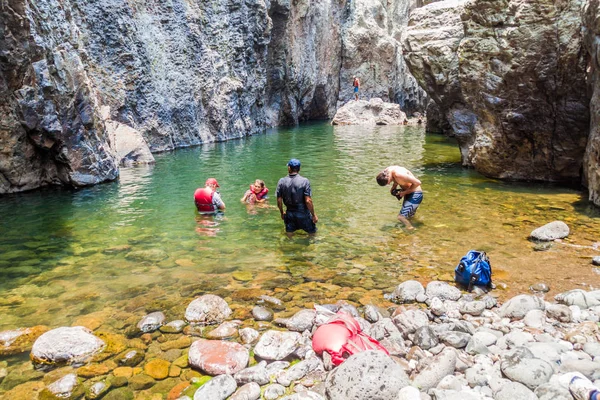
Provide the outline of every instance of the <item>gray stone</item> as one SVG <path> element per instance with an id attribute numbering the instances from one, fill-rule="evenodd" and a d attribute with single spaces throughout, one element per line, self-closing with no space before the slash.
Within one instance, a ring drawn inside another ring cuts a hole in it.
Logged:
<path id="1" fill-rule="evenodd" d="M 290 318 L 286 320 L 285 325 L 288 330 L 298 332 L 302 332 L 307 330 L 311 330 L 314 324 L 315 320 L 316 312 L 313 310 L 304 309 L 299 311 Z"/>
<path id="2" fill-rule="evenodd" d="M 442 300 L 447 300 L 456 301 L 461 297 L 461 293 L 459 289 L 455 287 L 449 285 L 448 283 L 439 281 L 432 281 L 427 285 L 426 290 L 426 295 L 430 298 L 438 297 Z"/>
<path id="3" fill-rule="evenodd" d="M 275 400 L 282 396 L 285 392 L 286 391 L 285 387 L 279 384 L 271 384 L 267 386 L 266 386 L 264 390 L 263 395 L 264 399 L 269 400 Z"/>
<path id="4" fill-rule="evenodd" d="M 559 370 L 562 373 L 575 372 L 579 372 L 586 376 L 589 379 L 593 381 L 600 378 L 600 361 L 595 362 L 590 360 L 585 360 L 581 359 L 579 360 L 564 360 L 561 364 Z"/>
<path id="5" fill-rule="evenodd" d="M 259 384 L 254 382 L 250 382 L 240 387 L 228 400 L 259 400 L 261 393 L 261 389 Z"/>
<path id="6" fill-rule="evenodd" d="M 540 385 L 535 390 L 535 394 L 539 400 L 574 400 L 570 393 L 568 389 L 563 387 L 557 383 L 548 382 Z"/>
<path id="7" fill-rule="evenodd" d="M 416 329 L 413 338 L 413 343 L 423 349 L 428 350 L 435 346 L 439 343 L 434 331 L 428 326 L 423 326 Z"/>
<path id="8" fill-rule="evenodd" d="M 429 307 L 430 311 L 436 316 L 440 316 L 444 315 L 447 311 L 443 301 L 439 298 L 435 297 L 431 299 Z"/>
<path id="9" fill-rule="evenodd" d="M 537 400 L 537 396 L 528 388 L 524 385 L 520 383 L 516 382 L 509 382 L 500 389 L 495 395 L 494 400 L 512 400 L 516 399 L 523 400 Z"/>
<path id="10" fill-rule="evenodd" d="M 408 303 L 415 302 L 418 296 L 425 294 L 425 290 L 423 286 L 420 282 L 413 280 L 408 280 L 398 285 L 392 295 L 392 298 L 396 301 L 400 303 Z"/>
<path id="11" fill-rule="evenodd" d="M 270 382 L 269 375 L 266 369 L 267 361 L 261 361 L 256 365 L 244 369 L 234 374 L 234 378 L 238 385 L 243 385 L 251 382 L 255 382 L 261 386 L 266 384 Z"/>
<path id="12" fill-rule="evenodd" d="M 402 388 L 398 394 L 398 397 L 394 400 L 421 400 L 421 395 L 418 389 L 414 387 L 410 386 L 405 386 L 407 387 Z"/>
<path id="13" fill-rule="evenodd" d="M 138 323 L 136 327 L 142 332 L 146 333 L 154 331 L 158 329 L 163 325 L 166 318 L 163 312 L 157 311 L 159 312 L 154 312 L 147 315 L 142 318 Z"/>
<path id="14" fill-rule="evenodd" d="M 265 295 L 261 295 L 259 298 L 259 302 L 267 304 L 269 307 L 275 310 L 281 310 L 285 309 L 285 306 L 281 300 L 274 297 Z"/>
<path id="15" fill-rule="evenodd" d="M 562 293 L 558 294 L 554 297 L 559 303 L 564 304 L 568 306 L 576 305 L 582 309 L 586 309 L 600 305 L 600 300 L 598 299 L 589 292 L 579 289 L 575 289 Z"/>
<path id="16" fill-rule="evenodd" d="M 547 284 L 542 282 L 538 282 L 530 286 L 530 290 L 535 293 L 545 293 L 549 291 L 551 289 L 550 288 Z"/>
<path id="17" fill-rule="evenodd" d="M 265 360 L 281 360 L 283 359 L 295 351 L 299 344 L 301 336 L 298 332 L 287 332 L 270 330 L 264 333 L 263 333 L 255 347 L 254 351 L 257 356 Z"/>
<path id="18" fill-rule="evenodd" d="M 598 266 L 600 266 L 600 256 L 594 256 L 592 259 L 592 264 Z"/>
<path id="19" fill-rule="evenodd" d="M 451 349 L 445 349 L 439 355 L 435 356 L 431 363 L 416 376 L 413 381 L 413 385 L 423 391 L 426 391 L 437 386 L 439 383 L 445 376 L 453 374 L 456 366 L 457 358 L 455 350 Z"/>
<path id="20" fill-rule="evenodd" d="M 291 367 L 283 373 L 277 377 L 277 382 L 285 387 L 290 386 L 292 382 L 296 381 L 301 379 L 309 373 L 315 370 L 319 369 L 323 370 L 323 365 L 321 361 L 316 357 L 311 357 L 311 358 L 301 361 Z"/>
<path id="21" fill-rule="evenodd" d="M 364 317 L 368 322 L 373 323 L 377 322 L 382 316 L 379 311 L 378 308 L 372 305 L 366 305 L 364 309 Z"/>
<path id="22" fill-rule="evenodd" d="M 200 387 L 195 393 L 193 400 L 205 400 L 209 399 L 214 400 L 225 400 L 235 392 L 237 387 L 236 381 L 229 375 L 218 375 L 213 378 Z"/>
<path id="23" fill-rule="evenodd" d="M 497 338 L 494 334 L 487 332 L 476 332 L 471 338 L 469 342 L 466 347 L 465 351 L 469 354 L 475 355 L 478 354 L 485 354 L 489 353 L 488 347 L 496 343 Z"/>
<path id="24" fill-rule="evenodd" d="M 185 319 L 191 323 L 194 323 L 207 325 L 220 323 L 230 316 L 232 312 L 225 300 L 218 296 L 210 294 L 206 294 L 192 301 L 188 306 L 185 313 Z"/>
<path id="25" fill-rule="evenodd" d="M 560 221 L 554 221 L 532 231 L 530 235 L 531 239 L 542 241 L 550 241 L 567 237 L 569 234 L 569 227 L 564 222 Z"/>
<path id="26" fill-rule="evenodd" d="M 234 337 L 238 335 L 238 328 L 241 324 L 241 321 L 237 320 L 227 321 L 222 323 L 217 327 L 206 334 L 206 338 L 213 339 L 225 339 Z"/>
<path id="27" fill-rule="evenodd" d="M 526 346 L 532 353 L 536 357 L 547 361 L 553 365 L 557 366 L 560 362 L 561 358 L 561 354 L 568 350 L 563 346 L 558 343 L 540 343 L 534 342 L 532 343 L 527 343 Z"/>
<path id="28" fill-rule="evenodd" d="M 499 311 L 499 315 L 504 318 L 508 318 L 521 319 L 530 311 L 535 309 L 542 310 L 546 308 L 543 300 L 537 297 L 526 295 L 519 295 L 512 298 L 503 304 Z"/>
<path id="29" fill-rule="evenodd" d="M 31 352 L 31 358 L 34 363 L 45 364 L 61 364 L 65 363 L 70 364 L 74 363 L 77 364 L 82 363 L 104 348 L 105 344 L 102 340 L 92 334 L 89 329 L 79 326 L 73 327 L 63 327 L 54 329 L 43 334 L 37 339 L 33 345 Z"/>
<path id="30" fill-rule="evenodd" d="M 247 344 L 253 343 L 260 336 L 259 332 L 252 328 L 243 328 L 239 330 L 240 340 L 241 338 L 242 343 Z"/>
<path id="31" fill-rule="evenodd" d="M 546 361 L 541 359 L 535 358 L 532 352 L 523 347 L 518 347 L 506 353 L 502 356 L 501 367 L 502 373 L 510 379 L 523 384 L 533 390 L 538 386 L 548 381 L 553 373 L 552 365 Z"/>
<path id="32" fill-rule="evenodd" d="M 329 400 L 351 400 L 374 399 L 394 399 L 402 388 L 408 386 L 410 382 L 403 369 L 384 353 L 372 350 L 358 353 L 353 355 L 329 374 L 326 381 L 326 392 Z"/>
<path id="33" fill-rule="evenodd" d="M 549 317 L 557 320 L 561 322 L 567 323 L 572 322 L 573 317 L 571 309 L 567 306 L 562 304 L 546 304 L 546 312 Z"/>
<path id="34" fill-rule="evenodd" d="M 534 328 L 541 328 L 545 325 L 546 315 L 545 311 L 539 310 L 529 310 L 523 319 L 523 322 L 526 326 Z"/>
<path id="35" fill-rule="evenodd" d="M 471 339 L 471 335 L 467 333 L 454 331 L 448 331 L 438 335 L 438 339 L 445 344 L 452 347 L 457 348 L 465 348 Z"/>
<path id="36" fill-rule="evenodd" d="M 111 388 L 110 382 L 106 381 L 99 381 L 90 385 L 86 390 L 85 394 L 85 398 L 90 400 L 94 400 L 102 398 Z"/>
<path id="37" fill-rule="evenodd" d="M 265 307 L 261 306 L 257 306 L 253 307 L 252 312 L 253 318 L 257 321 L 272 321 L 274 316 L 273 311 Z"/>
<path id="38" fill-rule="evenodd" d="M 406 310 L 392 319 L 394 323 L 400 331 L 405 335 L 413 333 L 417 330 L 416 329 L 422 326 L 428 325 L 429 321 L 427 314 L 422 311 L 418 310 Z"/>
<path id="39" fill-rule="evenodd" d="M 593 357 L 600 357 L 600 343 L 596 342 L 588 342 L 590 343 L 585 343 L 583 346 L 583 351 Z"/>
<path id="40" fill-rule="evenodd" d="M 486 309 L 486 305 L 485 302 L 479 301 L 474 301 L 470 302 L 464 302 L 460 304 L 460 309 L 461 314 L 466 314 L 474 316 L 479 316 Z"/>

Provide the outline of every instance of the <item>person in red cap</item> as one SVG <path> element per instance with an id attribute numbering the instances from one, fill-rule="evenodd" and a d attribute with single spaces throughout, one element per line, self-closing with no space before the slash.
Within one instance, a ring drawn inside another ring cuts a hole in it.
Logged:
<path id="1" fill-rule="evenodd" d="M 204 214 L 213 214 L 220 210 L 225 210 L 225 204 L 222 200 L 219 193 L 215 190 L 220 186 L 215 178 L 210 178 L 206 180 L 204 188 L 198 188 L 194 194 L 194 201 L 199 213 Z"/>

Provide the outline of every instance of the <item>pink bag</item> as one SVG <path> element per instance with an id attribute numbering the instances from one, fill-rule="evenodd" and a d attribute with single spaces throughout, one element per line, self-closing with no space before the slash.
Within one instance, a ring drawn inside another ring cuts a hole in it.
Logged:
<path id="1" fill-rule="evenodd" d="M 330 354 L 334 365 L 340 365 L 346 359 L 352 355 L 365 350 L 380 350 L 389 356 L 389 353 L 378 341 L 363 333 L 358 323 L 352 316 L 345 312 L 340 310 L 324 324 L 318 327 L 313 336 L 312 343 L 313 350 L 320 356 L 324 351 Z"/>

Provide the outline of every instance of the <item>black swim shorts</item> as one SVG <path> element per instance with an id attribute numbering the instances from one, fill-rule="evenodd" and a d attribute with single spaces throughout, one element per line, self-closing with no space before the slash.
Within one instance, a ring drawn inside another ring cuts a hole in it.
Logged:
<path id="1" fill-rule="evenodd" d="M 286 232 L 293 232 L 300 229 L 306 232 L 311 234 L 316 232 L 317 230 L 316 224 L 312 220 L 312 216 L 308 210 L 299 210 L 293 211 L 287 210 L 284 219 L 285 226 Z"/>

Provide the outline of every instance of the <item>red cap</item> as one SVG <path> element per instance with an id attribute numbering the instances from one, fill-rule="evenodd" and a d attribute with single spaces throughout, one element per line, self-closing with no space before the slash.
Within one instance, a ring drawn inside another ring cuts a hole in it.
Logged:
<path id="1" fill-rule="evenodd" d="M 214 185 L 218 187 L 220 187 L 216 179 L 214 178 L 210 178 L 206 180 L 205 185 Z"/>

